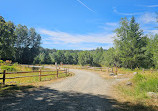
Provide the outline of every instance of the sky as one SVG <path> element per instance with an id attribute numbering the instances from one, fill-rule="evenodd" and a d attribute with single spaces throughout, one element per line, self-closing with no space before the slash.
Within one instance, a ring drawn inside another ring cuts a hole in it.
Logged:
<path id="1" fill-rule="evenodd" d="M 158 0 L 0 0 L 0 15 L 4 17 L 6 21 L 11 21 L 16 25 L 20 24 L 25 25 L 29 28 L 34 27 L 39 34 L 40 34 L 42 38 L 42 42 L 41 46 L 45 48 L 56 49 L 61 49 L 88 50 L 95 49 L 98 47 L 102 47 L 106 49 L 113 47 L 113 40 L 115 36 L 114 30 L 119 27 L 119 22 L 122 17 L 126 17 L 130 20 L 133 15 L 136 19 L 136 22 L 140 23 L 140 28 L 144 30 L 144 34 L 152 33 L 153 34 L 158 33 L 158 28 L 157 30 L 158 23 L 156 23 L 156 12 L 158 12 Z"/>

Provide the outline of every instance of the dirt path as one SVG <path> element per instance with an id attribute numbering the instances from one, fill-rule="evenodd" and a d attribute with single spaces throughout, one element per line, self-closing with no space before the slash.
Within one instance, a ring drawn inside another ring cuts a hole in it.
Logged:
<path id="1" fill-rule="evenodd" d="M 75 76 L 70 77 L 62 81 L 50 84 L 49 85 L 38 88 L 32 89 L 33 90 L 23 92 L 18 94 L 14 97 L 4 98 L 0 98 L 0 102 L 1 110 L 4 111 L 21 111 L 19 110 L 28 111 L 79 111 L 104 111 L 115 110 L 115 105 L 118 105 L 117 101 L 111 98 L 110 96 L 111 96 L 110 92 L 112 84 L 116 84 L 119 80 L 106 80 L 94 73 L 80 70 L 75 70 L 73 69 L 69 71 L 75 72 Z"/>
<path id="2" fill-rule="evenodd" d="M 96 74 L 91 72 L 81 70 L 71 69 L 72 70 L 70 71 L 75 73 L 75 76 L 68 78 L 65 80 L 61 82 L 48 85 L 51 89 L 54 89 L 59 91 L 74 92 L 82 93 L 86 94 L 101 95 L 109 95 L 109 92 L 111 88 L 109 87 L 113 86 L 111 85 L 115 83 L 119 80 L 106 80 L 102 78 Z"/>

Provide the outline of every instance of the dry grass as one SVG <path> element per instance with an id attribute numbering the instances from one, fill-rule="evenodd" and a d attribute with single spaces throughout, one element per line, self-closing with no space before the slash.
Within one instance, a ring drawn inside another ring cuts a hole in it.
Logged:
<path id="1" fill-rule="evenodd" d="M 5 85 L 16 85 L 14 84 L 22 85 L 28 83 L 35 83 L 39 82 L 39 72 L 35 72 L 33 73 L 25 73 L 19 74 L 21 73 L 17 74 L 6 74 L 6 78 L 12 77 L 27 76 L 33 76 L 37 75 L 37 77 L 30 77 L 20 78 L 10 79 L 6 79 L 5 83 L 7 84 Z M 49 74 L 53 74 L 55 75 L 41 76 L 41 81 L 46 81 L 50 80 L 55 79 L 57 78 L 57 72 L 54 68 L 54 70 L 48 68 L 47 69 L 43 69 L 43 70 L 47 70 L 49 71 L 51 70 L 51 72 L 42 72 L 41 75 Z M 16 65 L 13 67 L 17 70 L 16 71 L 12 71 L 13 72 L 20 71 L 32 71 L 34 68 L 25 67 L 20 65 Z M 62 78 L 69 76 L 71 76 L 67 74 L 67 76 L 64 71 L 60 71 L 61 70 L 59 70 L 58 74 L 59 72 L 58 78 Z M 2 76 L 4 75 L 0 74 L 0 78 L 4 77 Z M 2 84 L 2 78 L 0 81 Z M 35 71 L 36 70 L 38 71 L 38 69 L 34 69 Z M 11 72 L 11 71 L 7 71 L 7 72 Z"/>

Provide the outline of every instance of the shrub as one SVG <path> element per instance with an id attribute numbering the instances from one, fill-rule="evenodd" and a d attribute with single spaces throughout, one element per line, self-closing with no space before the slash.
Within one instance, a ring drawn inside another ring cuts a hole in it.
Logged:
<path id="1" fill-rule="evenodd" d="M 9 66 L 3 65 L 5 66 L 1 66 L 1 70 L 11 71 L 15 71 L 17 70 L 13 67 L 15 66 Z"/>
<path id="2" fill-rule="evenodd" d="M 4 61 L 2 60 L 0 60 L 0 63 L 4 63 Z"/>

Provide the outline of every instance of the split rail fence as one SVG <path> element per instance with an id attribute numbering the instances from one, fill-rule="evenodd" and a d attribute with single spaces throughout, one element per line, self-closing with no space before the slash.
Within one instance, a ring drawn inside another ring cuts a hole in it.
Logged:
<path id="1" fill-rule="evenodd" d="M 3 83 L 1 84 L 5 85 L 5 80 L 8 79 L 24 78 L 29 77 L 39 77 L 39 81 L 41 81 L 42 76 L 45 76 L 56 75 L 57 79 L 59 76 L 59 75 L 65 73 L 63 74 L 69 75 L 70 73 L 69 74 L 69 69 L 68 68 L 64 68 L 64 70 L 58 69 L 54 70 L 50 70 L 46 71 L 48 70 L 43 70 L 42 72 L 41 68 L 39 71 L 31 71 L 17 72 L 6 72 L 6 70 L 5 70 L 2 72 L 0 72 L 0 75 L 3 75 L 2 79 L 1 77 L 0 80 L 3 80 Z M 27 72 L 28 76 L 22 76 L 10 77 L 6 77 L 6 75 L 13 74 L 18 74 L 19 75 L 26 74 Z M 39 75 L 29 75 L 29 73 L 39 73 Z M 52 72 L 52 74 L 41 74 L 44 72 Z"/>

